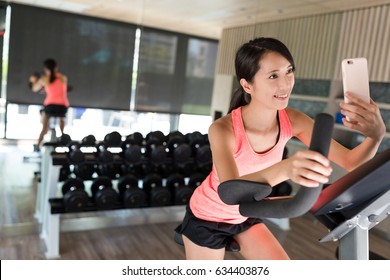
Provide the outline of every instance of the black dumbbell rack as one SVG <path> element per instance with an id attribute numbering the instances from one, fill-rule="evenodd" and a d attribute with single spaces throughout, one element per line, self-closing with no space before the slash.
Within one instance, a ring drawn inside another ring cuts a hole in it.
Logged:
<path id="1" fill-rule="evenodd" d="M 59 257 L 60 216 L 62 214 L 69 213 L 66 209 L 63 198 L 57 197 L 60 170 L 62 166 L 71 164 L 66 147 L 57 147 L 54 145 L 47 145 L 42 151 L 43 156 L 42 165 L 42 179 L 41 184 L 38 190 L 36 213 L 37 218 L 42 224 L 41 235 L 47 247 L 46 257 L 51 258 Z M 89 153 L 85 153 L 85 163 L 92 164 L 98 164 L 99 160 L 97 154 L 93 152 Z M 85 206 L 82 212 L 91 212 L 100 210 L 92 198 L 90 200 Z M 115 210 L 126 209 L 121 201 L 117 201 L 109 210 Z M 114 159 L 115 163 L 125 163 L 123 157 L 114 154 Z M 166 165 L 172 164 L 171 159 L 167 159 Z M 145 205 L 142 207 L 159 207 L 161 206 Z M 177 204 L 172 203 L 164 206 L 177 206 Z M 61 153 L 56 150 L 64 148 Z M 162 180 L 166 183 L 166 177 Z M 186 181 L 190 180 L 187 177 Z"/>
<path id="2" fill-rule="evenodd" d="M 64 202 L 62 198 L 57 198 L 54 196 L 50 196 L 49 201 L 51 208 L 51 214 L 60 214 L 67 213 L 66 208 L 64 205 Z M 52 164 L 52 168 L 69 164 L 69 160 L 66 153 L 51 152 Z M 83 212 L 100 211 L 93 199 L 90 199 L 90 201 L 82 211 Z M 91 164 L 98 164 L 98 160 L 93 153 L 85 154 L 86 163 Z M 105 210 L 115 210 L 127 208 L 118 200 L 111 208 Z M 114 154 L 115 164 L 125 164 L 124 159 Z M 179 205 L 176 203 L 172 197 L 171 201 L 161 206 Z M 158 205 L 151 203 L 147 203 L 139 207 L 158 207 Z M 162 178 L 162 186 L 166 186 L 167 179 L 169 176 L 165 177 L 161 176 Z M 172 165 L 172 162 L 168 159 L 166 163 L 168 165 Z M 189 181 L 189 178 L 185 178 L 185 181 Z M 53 184 L 55 180 L 53 177 Z M 111 179 L 114 181 L 115 179 Z M 139 180 L 142 181 L 142 179 Z"/>

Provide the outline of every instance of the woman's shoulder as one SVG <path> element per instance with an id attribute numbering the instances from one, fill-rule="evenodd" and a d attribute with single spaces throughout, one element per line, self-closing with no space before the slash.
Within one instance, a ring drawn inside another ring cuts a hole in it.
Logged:
<path id="1" fill-rule="evenodd" d="M 290 118 L 294 117 L 299 114 L 301 113 L 301 112 L 293 108 L 289 107 L 288 106 L 285 110 L 285 111 Z"/>
<path id="2" fill-rule="evenodd" d="M 287 107 L 285 110 L 290 120 L 290 121 L 299 120 L 297 121 L 304 119 L 310 118 L 309 116 L 302 112 L 293 108 Z"/>
<path id="3" fill-rule="evenodd" d="M 233 133 L 232 120 L 231 113 L 230 113 L 214 121 L 210 126 L 208 132 L 209 136 L 213 137 L 217 136 L 218 137 L 223 136 L 225 137 Z"/>
<path id="4" fill-rule="evenodd" d="M 213 122 L 210 126 L 208 132 L 208 136 L 211 144 L 214 149 L 216 144 L 219 148 L 223 147 L 226 149 L 232 149 L 234 146 L 234 131 L 233 129 L 231 113 L 224 116 Z"/>
<path id="5" fill-rule="evenodd" d="M 67 83 L 67 76 L 59 72 L 57 72 L 56 76 L 57 74 L 57 76 L 62 82 Z"/>
<path id="6" fill-rule="evenodd" d="M 298 110 L 288 107 L 285 110 L 290 120 L 291 125 L 294 137 L 300 133 L 304 130 L 308 129 L 313 122 L 313 121 L 309 116 L 302 112 Z"/>
<path id="7" fill-rule="evenodd" d="M 216 131 L 223 130 L 231 130 L 232 128 L 232 120 L 231 113 L 228 114 L 214 121 L 210 126 L 209 130 L 218 130 Z"/>

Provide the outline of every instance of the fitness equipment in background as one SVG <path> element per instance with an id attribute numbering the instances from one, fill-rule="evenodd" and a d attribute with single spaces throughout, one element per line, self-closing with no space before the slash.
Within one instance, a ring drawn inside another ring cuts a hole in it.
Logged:
<path id="1" fill-rule="evenodd" d="M 179 173 L 173 173 L 166 178 L 166 187 L 170 189 L 171 190 L 172 198 L 172 203 L 175 205 L 186 205 L 189 201 L 194 189 L 190 187 L 185 184 L 185 179 L 183 175 Z"/>
<path id="2" fill-rule="evenodd" d="M 148 163 L 143 164 L 143 170 L 144 174 L 157 173 L 164 177 L 168 176 L 174 170 L 174 166 L 172 165 L 172 161 L 169 156 L 165 142 L 166 138 L 161 131 L 155 131 L 148 134 L 146 138 L 145 147 L 145 157 L 148 158 Z"/>
<path id="3" fill-rule="evenodd" d="M 154 173 L 153 173 L 146 175 L 143 179 L 143 188 L 147 194 L 148 196 L 149 202 L 149 206 L 154 207 L 171 205 L 171 198 L 172 196 L 170 191 L 168 188 L 163 186 L 162 177 L 158 174 Z"/>
<path id="4" fill-rule="evenodd" d="M 87 193 L 86 193 L 84 184 L 82 180 L 77 178 L 68 178 L 64 183 L 62 187 L 63 200 L 65 209 L 68 212 L 79 212 L 84 210 L 89 202 L 89 198 Z"/>
<path id="5" fill-rule="evenodd" d="M 187 139 L 181 132 L 177 131 L 172 131 L 174 132 L 169 133 L 167 137 L 168 138 L 167 143 L 169 153 L 173 161 L 174 166 L 176 170 L 185 176 L 188 176 L 193 173 L 196 168 L 195 163 L 192 157 L 192 150 L 190 144 L 187 143 Z"/>
<path id="6" fill-rule="evenodd" d="M 97 172 L 99 176 L 106 176 L 112 179 L 116 179 L 122 175 L 121 163 L 116 162 L 115 158 L 120 157 L 119 153 L 112 153 L 108 148 L 116 147 L 111 145 L 120 145 L 119 141 L 119 137 L 115 136 L 114 137 L 115 133 L 111 133 L 111 138 L 106 135 L 105 139 L 108 138 L 110 142 L 102 141 L 97 144 L 97 155 L 98 161 L 97 168 Z"/>
<path id="7" fill-rule="evenodd" d="M 122 142 L 122 137 L 120 133 L 116 131 L 111 132 L 104 136 L 104 142 L 110 147 L 120 147 Z"/>
<path id="8" fill-rule="evenodd" d="M 61 136 L 56 138 L 56 142 L 54 143 L 56 143 L 60 146 L 67 146 L 72 140 L 70 136 L 70 135 L 63 133 Z"/>
<path id="9" fill-rule="evenodd" d="M 187 142 L 191 147 L 193 151 L 194 151 L 203 145 L 206 144 L 205 139 L 203 133 L 202 135 L 199 131 L 195 131 L 191 133 L 187 133 L 185 136 Z"/>
<path id="10" fill-rule="evenodd" d="M 98 210 L 107 210 L 114 209 L 116 204 L 119 200 L 119 198 L 118 194 L 113 188 L 112 182 L 110 178 L 105 176 L 101 176 L 93 180 L 91 187 L 93 198 L 94 201 Z"/>
<path id="11" fill-rule="evenodd" d="M 126 139 L 122 144 L 122 152 L 121 154 L 124 161 L 121 166 L 122 174 L 131 174 L 139 178 L 143 178 L 143 169 L 142 165 L 147 161 L 144 157 L 142 151 L 142 147 L 138 144 L 141 143 L 142 145 L 142 140 L 140 141 L 134 135 L 135 141 L 128 137 Z M 137 134 L 132 134 L 135 135 Z"/>
<path id="12" fill-rule="evenodd" d="M 57 181 L 61 182 L 64 181 L 69 178 L 69 177 L 71 174 L 70 166 L 67 164 L 65 164 L 61 166 L 59 173 L 59 180 Z"/>
<path id="13" fill-rule="evenodd" d="M 111 163 L 99 164 L 98 167 L 97 172 L 99 176 L 106 176 L 113 180 L 118 178 L 123 175 L 122 165 L 119 163 L 113 162 L 109 162 Z"/>
<path id="14" fill-rule="evenodd" d="M 158 143 L 163 144 L 166 140 L 166 138 L 163 132 L 156 130 L 158 131 L 153 131 L 148 133 L 145 138 L 146 142 L 150 142 L 153 140 Z M 147 143 L 145 144 L 148 145 Z"/>
<path id="15" fill-rule="evenodd" d="M 59 146 L 67 146 L 69 150 L 68 153 L 68 157 L 70 162 L 73 166 L 73 173 L 78 177 L 84 180 L 90 179 L 94 171 L 90 172 L 90 168 L 85 167 L 85 160 L 86 162 L 85 156 L 81 148 L 83 146 L 90 146 L 94 145 L 92 142 L 96 141 L 95 137 L 92 135 L 85 136 L 80 143 L 76 141 L 72 141 L 64 134 L 59 138 L 65 138 L 59 142 Z M 62 174 L 62 172 L 59 173 Z"/>
<path id="16" fill-rule="evenodd" d="M 95 136 L 91 134 L 84 137 L 80 142 L 71 141 L 65 146 L 69 149 L 56 149 L 52 155 L 53 164 L 63 166 L 61 180 L 73 179 L 84 180 L 92 180 L 90 204 L 84 211 L 105 210 L 112 209 L 145 207 L 150 206 L 154 207 L 187 204 L 193 192 L 203 181 L 207 175 L 199 171 L 200 167 L 195 164 L 194 154 L 199 153 L 198 158 L 206 158 L 206 161 L 210 161 L 210 152 L 206 149 L 202 151 L 202 146 L 206 145 L 205 136 L 198 132 L 191 133 L 184 135 L 178 131 L 173 131 L 166 136 L 160 131 L 150 132 L 145 139 L 141 133 L 136 132 L 129 135 L 122 141 L 122 137 L 115 131 L 106 135 L 103 141 L 97 142 Z M 55 203 L 56 211 L 61 211 L 61 202 Z M 113 186 L 114 180 L 116 184 L 115 190 Z"/>
<path id="17" fill-rule="evenodd" d="M 71 141 L 67 145 L 69 149 L 68 156 L 69 159 L 72 164 L 79 164 L 85 161 L 85 157 L 83 152 L 80 149 L 81 146 L 79 142 L 75 141 Z"/>
<path id="18" fill-rule="evenodd" d="M 181 144 L 186 143 L 186 140 L 184 135 L 179 131 L 171 131 L 166 137 L 166 144 L 169 149 L 169 150 L 173 150 L 179 146 Z"/>
<path id="19" fill-rule="evenodd" d="M 109 146 L 107 142 L 103 141 L 101 141 L 96 145 L 97 153 L 96 151 L 97 157 L 97 158 L 100 164 L 106 164 L 112 162 L 114 159 L 113 155 L 108 149 Z"/>
<path id="20" fill-rule="evenodd" d="M 198 171 L 206 175 L 208 175 L 212 169 L 212 156 L 207 134 L 204 135 L 197 131 L 193 132 L 185 135 L 187 142 L 190 146 L 192 151 L 192 158 L 194 159 L 196 168 Z M 189 173 L 193 174 L 193 170 Z M 190 176 L 190 174 L 187 175 Z"/>
<path id="21" fill-rule="evenodd" d="M 143 207 L 147 206 L 147 196 L 145 191 L 139 187 L 139 182 L 138 178 L 132 175 L 126 175 L 119 178 L 118 181 L 117 186 L 122 203 L 125 208 L 136 208 Z"/>
<path id="22" fill-rule="evenodd" d="M 132 144 L 138 145 L 139 146 L 143 146 L 144 139 L 142 134 L 139 132 L 134 132 L 126 137 L 125 141 L 127 141 Z"/>
<path id="23" fill-rule="evenodd" d="M 212 155 L 211 151 L 210 146 L 209 144 L 205 144 L 196 149 L 195 154 L 195 159 L 197 167 L 200 173 L 207 174 L 207 175 L 211 172 L 212 168 Z"/>
<path id="24" fill-rule="evenodd" d="M 142 147 L 137 144 L 129 140 L 125 140 L 122 144 L 122 155 L 128 165 L 136 165 L 140 164 L 143 156 L 141 148 Z"/>
<path id="25" fill-rule="evenodd" d="M 91 134 L 86 136 L 82 139 L 81 144 L 82 146 L 89 147 L 95 147 L 96 143 L 96 139 L 94 135 Z"/>
<path id="26" fill-rule="evenodd" d="M 96 171 L 96 167 L 95 164 L 91 163 L 87 163 L 85 162 L 83 163 L 75 164 L 73 168 L 73 172 L 76 176 L 76 177 L 80 178 L 84 180 L 91 180 Z"/>
<path id="27" fill-rule="evenodd" d="M 91 135 L 87 135 L 82 139 L 81 143 L 74 142 L 74 153 L 70 148 L 69 157 L 72 157 L 71 152 L 76 154 L 74 156 L 79 158 L 81 159 L 77 161 L 71 161 L 73 164 L 73 172 L 76 176 L 76 177 L 81 179 L 83 180 L 87 180 L 92 179 L 92 177 L 95 172 L 95 168 L 94 164 L 88 163 L 86 161 L 85 154 L 81 151 L 82 147 L 95 147 L 96 140 L 95 136 Z M 79 155 L 79 153 L 83 153 L 83 156 Z"/>

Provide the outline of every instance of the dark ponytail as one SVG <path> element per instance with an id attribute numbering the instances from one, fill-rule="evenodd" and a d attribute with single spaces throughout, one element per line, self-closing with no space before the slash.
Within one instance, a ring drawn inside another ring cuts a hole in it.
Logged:
<path id="1" fill-rule="evenodd" d="M 245 92 L 244 91 L 242 87 L 240 86 L 233 94 L 229 107 L 228 113 L 230 113 L 235 109 L 242 106 L 249 104 L 251 100 L 251 96 Z"/>
<path id="2" fill-rule="evenodd" d="M 236 77 L 239 83 L 241 79 L 245 79 L 248 83 L 252 83 L 255 75 L 260 68 L 260 59 L 268 52 L 277 52 L 288 60 L 295 71 L 295 64 L 292 55 L 286 46 L 279 40 L 272 38 L 260 37 L 262 38 L 257 38 L 246 43 L 241 46 L 236 53 L 235 62 Z M 228 113 L 237 108 L 249 104 L 251 99 L 250 95 L 246 93 L 241 86 L 235 91 L 231 100 Z"/>
<path id="3" fill-rule="evenodd" d="M 56 61 L 54 59 L 48 58 L 50 59 L 46 59 L 43 63 L 44 67 L 50 71 L 49 82 L 51 83 L 55 81 L 56 77 L 56 72 L 55 72 L 57 65 Z"/>

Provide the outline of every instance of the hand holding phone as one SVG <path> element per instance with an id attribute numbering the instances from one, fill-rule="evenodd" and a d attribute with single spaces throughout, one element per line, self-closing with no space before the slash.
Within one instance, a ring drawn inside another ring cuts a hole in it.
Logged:
<path id="1" fill-rule="evenodd" d="M 342 72 L 344 93 L 349 92 L 354 95 L 360 98 L 369 104 L 370 100 L 369 83 L 367 60 L 363 57 L 359 58 L 350 58 L 342 60 Z M 345 103 L 349 103 L 349 99 L 344 96 Z"/>
<path id="2" fill-rule="evenodd" d="M 363 56 L 359 58 L 350 58 L 342 60 L 342 71 L 344 94 L 344 99 L 345 103 L 351 103 L 345 95 L 346 91 L 360 98 L 365 102 L 370 103 L 369 82 L 367 60 Z M 347 121 L 351 120 L 347 117 L 346 117 Z"/>

